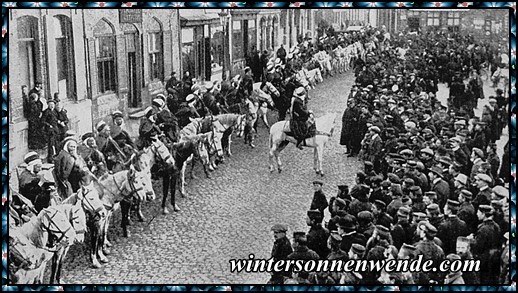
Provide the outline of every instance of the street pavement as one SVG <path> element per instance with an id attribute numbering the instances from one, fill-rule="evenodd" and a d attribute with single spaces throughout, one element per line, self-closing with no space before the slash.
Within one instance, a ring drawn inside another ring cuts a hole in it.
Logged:
<path id="1" fill-rule="evenodd" d="M 255 150 L 244 144 L 242 139 L 235 138 L 232 147 L 234 156 L 230 158 L 213 173 L 213 179 L 205 178 L 200 168 L 195 169 L 199 178 L 187 182 L 188 199 L 177 196 L 177 202 L 182 211 L 164 216 L 161 212 L 161 182 L 154 181 L 157 198 L 153 203 L 146 203 L 143 210 L 148 219 L 156 217 L 149 225 L 135 221 L 130 227 L 133 237 L 128 239 L 122 238 L 118 220 L 112 227 L 109 235 L 114 245 L 110 257 L 110 262 L 100 269 L 93 269 L 89 263 L 86 244 L 73 246 L 65 262 L 63 284 L 265 284 L 269 278 L 268 273 L 231 273 L 229 259 L 248 259 L 249 254 L 254 254 L 256 259 L 269 259 L 273 243 L 273 233 L 269 230 L 273 224 L 282 223 L 289 226 L 288 236 L 291 240 L 294 231 L 308 231 L 305 219 L 313 196 L 312 182 L 316 177 L 313 168 L 313 149 L 298 150 L 294 145 L 288 146 L 281 154 L 284 166 L 282 174 L 268 172 L 268 130 L 260 120 L 258 137 Z M 354 184 L 355 173 L 361 168 L 361 163 L 355 158 L 346 158 L 343 147 L 339 145 L 342 113 L 346 105 L 346 99 L 354 80 L 353 73 L 349 72 L 326 80 L 310 93 L 309 108 L 319 117 L 329 112 L 336 112 L 337 116 L 334 134 L 325 148 L 323 169 L 325 173 L 323 190 L 328 198 L 337 194 L 337 184 Z M 441 84 L 438 98 L 445 104 L 450 89 Z M 485 87 L 486 98 L 494 93 L 493 89 Z M 270 124 L 276 121 L 275 113 L 269 115 Z M 486 102 L 487 98 L 479 102 L 478 112 Z M 501 149 L 505 143 L 499 143 Z"/>

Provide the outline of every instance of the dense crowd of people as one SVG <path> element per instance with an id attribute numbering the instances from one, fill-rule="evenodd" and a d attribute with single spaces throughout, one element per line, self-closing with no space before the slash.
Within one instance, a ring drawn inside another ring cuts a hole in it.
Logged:
<path id="1" fill-rule="evenodd" d="M 392 272 L 372 270 L 361 272 L 330 273 L 326 272 L 273 273 L 270 284 L 500 284 L 509 283 L 509 190 L 504 186 L 509 180 L 509 145 L 504 146 L 504 157 L 497 156 L 497 143 L 507 122 L 507 100 L 502 90 L 497 89 L 495 95 L 489 96 L 489 105 L 484 106 L 480 116 L 475 115 L 478 101 L 485 98 L 478 71 L 482 62 L 489 62 L 500 68 L 506 66 L 495 60 L 499 48 L 469 36 L 430 31 L 424 34 L 403 34 L 391 37 L 376 29 L 368 29 L 359 36 L 364 45 L 372 42 L 363 59 L 357 59 L 354 66 L 356 80 L 347 98 L 347 106 L 343 115 L 340 143 L 345 146 L 349 157 L 356 157 L 363 162 L 364 168 L 356 173 L 354 187 L 339 183 L 337 195 L 327 199 L 322 190 L 323 181 L 313 181 L 315 193 L 307 214 L 308 232 L 294 232 L 292 243 L 287 237 L 288 226 L 277 224 L 272 227 L 275 240 L 271 256 L 276 260 L 385 260 L 389 259 L 410 260 L 422 255 L 424 259 L 434 260 L 436 266 L 440 260 L 480 260 L 480 272 Z M 447 106 L 437 100 L 438 85 L 441 81 L 447 83 L 451 89 Z M 334 48 L 341 38 L 335 35 L 319 46 Z M 323 221 L 327 212 L 331 216 L 328 222 Z"/>

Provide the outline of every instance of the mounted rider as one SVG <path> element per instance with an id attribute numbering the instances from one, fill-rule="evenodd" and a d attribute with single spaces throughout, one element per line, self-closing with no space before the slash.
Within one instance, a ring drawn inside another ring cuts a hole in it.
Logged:
<path id="1" fill-rule="evenodd" d="M 178 123 L 179 129 L 183 128 L 191 122 L 189 118 L 199 118 L 200 116 L 198 112 L 195 107 L 197 100 L 196 101 L 196 96 L 194 94 L 190 94 L 186 97 L 186 101 L 180 105 L 180 109 L 175 113 L 175 115 L 178 119 Z"/>
<path id="2" fill-rule="evenodd" d="M 86 163 L 89 170 L 98 178 L 105 174 L 107 172 L 107 168 L 106 159 L 103 153 L 99 150 L 95 140 L 94 134 L 91 132 L 85 134 L 81 137 L 82 143 L 78 147 L 78 152 Z"/>
<path id="3" fill-rule="evenodd" d="M 144 112 L 144 117 L 140 120 L 139 133 L 139 143 L 138 145 L 139 149 L 143 149 L 147 147 L 151 146 L 152 142 L 158 139 L 158 135 L 161 131 L 159 127 L 155 123 L 153 108 L 151 107 L 146 108 Z"/>
<path id="4" fill-rule="evenodd" d="M 160 129 L 164 134 L 167 139 L 171 142 L 178 142 L 178 135 L 179 131 L 178 124 L 178 120 L 175 115 L 173 115 L 167 107 L 164 100 L 165 97 L 163 95 L 159 94 L 156 99 L 152 100 L 152 105 L 153 109 L 156 114 L 156 119 L 155 123 Z"/>
<path id="5" fill-rule="evenodd" d="M 302 87 L 298 87 L 294 92 L 292 99 L 291 114 L 292 117 L 290 122 L 291 130 L 294 136 L 297 140 L 297 148 L 302 149 L 302 144 L 306 138 L 314 136 L 316 131 L 316 127 L 313 122 L 312 125 L 308 125 L 308 121 L 310 120 L 310 116 L 313 120 L 313 113 L 307 109 L 306 101 L 306 90 Z"/>

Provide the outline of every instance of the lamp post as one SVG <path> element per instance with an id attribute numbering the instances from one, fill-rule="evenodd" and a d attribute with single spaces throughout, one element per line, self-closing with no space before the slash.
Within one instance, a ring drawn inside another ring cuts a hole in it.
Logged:
<path id="1" fill-rule="evenodd" d="M 229 24 L 231 16 L 230 11 L 229 9 L 221 9 L 221 12 L 218 14 L 220 19 L 220 22 L 222 26 L 224 31 L 223 50 L 223 65 L 222 80 L 226 80 L 229 75 L 230 68 L 229 61 L 230 63 L 229 54 L 230 49 L 228 48 L 229 42 Z"/>

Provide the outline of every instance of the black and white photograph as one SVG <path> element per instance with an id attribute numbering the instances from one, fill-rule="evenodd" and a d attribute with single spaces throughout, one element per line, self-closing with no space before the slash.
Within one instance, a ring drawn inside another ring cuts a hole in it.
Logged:
<path id="1" fill-rule="evenodd" d="M 510 12 L 506 9 L 388 9 L 379 9 L 143 8 L 8 8 L 8 175 L 8 284 L 74 284 L 123 285 L 138 284 L 385 285 L 510 285 L 511 184 L 510 141 Z"/>

